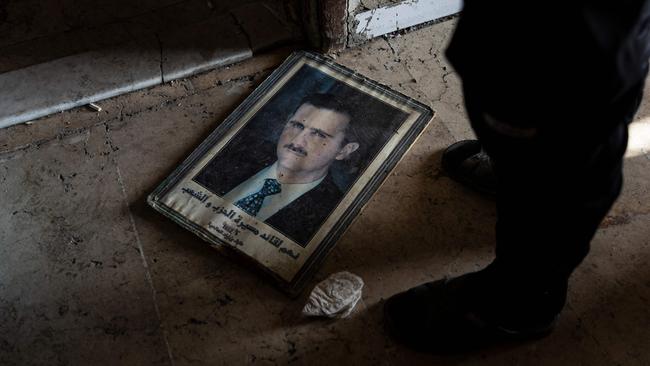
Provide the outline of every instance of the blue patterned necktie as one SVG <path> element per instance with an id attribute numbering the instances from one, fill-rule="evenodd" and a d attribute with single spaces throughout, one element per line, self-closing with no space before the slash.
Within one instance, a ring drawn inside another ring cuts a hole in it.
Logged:
<path id="1" fill-rule="evenodd" d="M 241 199 L 236 202 L 235 201 L 235 205 L 251 215 L 256 216 L 262 206 L 264 199 L 268 196 L 280 193 L 281 191 L 281 184 L 275 179 L 265 179 L 263 186 L 259 191 Z"/>

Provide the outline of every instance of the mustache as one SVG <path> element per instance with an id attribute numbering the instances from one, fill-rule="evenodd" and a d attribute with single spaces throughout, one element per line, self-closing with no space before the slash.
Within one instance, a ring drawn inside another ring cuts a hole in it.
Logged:
<path id="1" fill-rule="evenodd" d="M 306 150 L 300 147 L 296 146 L 291 143 L 287 144 L 286 143 L 283 147 L 288 149 L 303 156 L 307 156 L 308 155 Z"/>

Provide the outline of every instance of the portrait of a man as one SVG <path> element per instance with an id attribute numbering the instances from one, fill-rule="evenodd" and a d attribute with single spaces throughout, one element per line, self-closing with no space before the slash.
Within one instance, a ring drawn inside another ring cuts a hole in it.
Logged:
<path id="1" fill-rule="evenodd" d="M 194 177 L 194 181 L 256 219 L 273 227 L 303 247 L 336 207 L 354 181 L 392 133 L 392 127 L 403 121 L 407 114 L 310 67 L 305 66 L 284 86 L 214 158 Z"/>
<path id="2" fill-rule="evenodd" d="M 146 200 L 152 207 L 205 240 L 216 249 L 238 253 L 252 260 L 266 270 L 290 293 L 295 294 L 306 284 L 306 280 L 355 218 L 434 115 L 429 107 L 371 80 L 320 54 L 300 51 L 294 53 L 236 107 Z"/>
<path id="3" fill-rule="evenodd" d="M 268 156 L 275 155 L 275 160 L 250 177 L 239 177 L 245 174 L 244 169 L 232 172 L 227 180 L 218 175 L 216 181 L 210 179 L 209 171 L 205 170 L 196 180 L 224 194 L 223 198 L 261 221 L 264 221 L 291 236 L 297 241 L 304 242 L 315 224 L 323 220 L 332 209 L 332 204 L 337 202 L 342 193 L 329 174 L 330 167 L 336 161 L 345 160 L 359 148 L 359 143 L 351 132 L 352 114 L 346 107 L 344 102 L 332 94 L 311 94 L 303 98 L 299 106 L 286 122 L 275 147 L 275 154 L 264 154 Z M 269 159 L 265 157 L 260 159 L 260 166 Z M 294 219 L 290 216 L 300 216 Z"/>

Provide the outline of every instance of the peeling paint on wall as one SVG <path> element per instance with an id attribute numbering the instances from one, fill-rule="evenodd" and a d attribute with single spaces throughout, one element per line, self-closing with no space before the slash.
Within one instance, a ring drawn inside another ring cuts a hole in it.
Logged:
<path id="1" fill-rule="evenodd" d="M 352 46 L 376 37 L 448 16 L 460 12 L 463 4 L 463 0 L 348 0 L 348 46 Z"/>
<path id="2" fill-rule="evenodd" d="M 358 9 L 361 4 L 361 0 L 348 0 L 348 13 L 352 15 L 357 13 L 360 10 Z"/>

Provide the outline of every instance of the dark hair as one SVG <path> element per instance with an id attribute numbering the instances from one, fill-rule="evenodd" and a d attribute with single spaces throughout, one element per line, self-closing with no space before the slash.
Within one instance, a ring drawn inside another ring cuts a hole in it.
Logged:
<path id="1" fill-rule="evenodd" d="M 354 119 L 352 111 L 344 100 L 332 94 L 324 93 L 313 93 L 315 94 L 310 94 L 304 97 L 291 115 L 293 115 L 303 104 L 308 104 L 318 108 L 331 110 L 345 115 L 349 117 L 349 121 L 345 130 L 345 137 L 342 143 L 344 145 L 350 142 L 357 142 L 358 138 L 351 127 L 352 123 Z"/>

